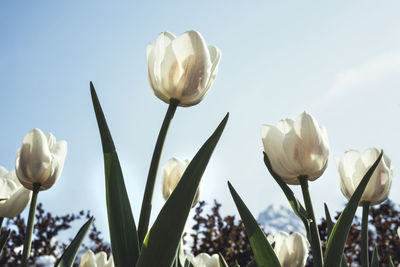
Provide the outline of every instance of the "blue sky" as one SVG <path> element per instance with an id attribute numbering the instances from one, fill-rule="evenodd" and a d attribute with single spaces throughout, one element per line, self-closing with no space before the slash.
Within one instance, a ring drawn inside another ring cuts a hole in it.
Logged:
<path id="1" fill-rule="evenodd" d="M 120 2 L 88 1 L 0 1 L 0 111 L 2 122 L 0 149 L 0 164 L 11 170 L 14 166 L 15 155 L 27 131 L 36 127 L 67 141 L 69 149 L 63 173 L 53 188 L 40 193 L 39 199 L 49 211 L 60 214 L 89 208 L 95 216 L 97 225 L 107 233 L 103 166 L 101 145 L 89 92 L 89 80 L 94 82 L 118 150 L 132 207 L 137 222 L 152 151 L 167 105 L 154 96 L 147 82 L 146 44 L 155 41 L 161 31 L 170 31 L 178 35 L 193 28 L 202 33 L 207 43 L 219 47 L 222 53 L 217 79 L 202 102 L 194 107 L 178 109 L 170 128 L 161 161 L 163 165 L 170 157 L 192 158 L 226 113 L 231 113 L 229 122 L 206 171 L 202 198 L 211 204 L 214 198 L 223 204 L 222 214 L 237 214 L 226 184 L 230 179 L 255 216 L 273 202 L 288 205 L 285 197 L 267 171 L 262 160 L 261 124 L 274 124 L 285 117 L 294 118 L 306 109 L 327 129 L 331 148 L 329 165 L 324 175 L 310 185 L 315 211 L 318 217 L 323 216 L 323 202 L 327 202 L 331 210 L 341 210 L 346 201 L 340 191 L 334 156 L 342 156 L 345 151 L 352 148 L 362 150 L 372 146 L 382 148 L 391 159 L 395 170 L 390 198 L 400 204 L 398 169 L 400 165 L 400 90 L 400 20 L 398 13 L 400 1 L 351 1 L 320 2 L 288 1 L 216 1 Z M 154 198 L 153 220 L 163 203 L 159 175 Z M 301 199 L 300 189 L 293 188 Z"/>

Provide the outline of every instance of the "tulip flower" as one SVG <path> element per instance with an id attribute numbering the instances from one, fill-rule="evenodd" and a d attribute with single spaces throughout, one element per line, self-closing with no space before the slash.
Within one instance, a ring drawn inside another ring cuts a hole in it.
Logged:
<path id="1" fill-rule="evenodd" d="M 301 267 L 305 266 L 308 256 L 310 246 L 308 242 L 305 237 L 298 233 L 287 234 L 287 233 L 280 231 L 272 238 L 268 238 L 270 243 L 274 244 L 274 250 L 282 267 Z"/>
<path id="2" fill-rule="evenodd" d="M 111 255 L 109 259 L 107 259 L 107 254 L 104 252 L 100 252 L 96 254 L 93 253 L 93 251 L 89 250 L 82 255 L 81 261 L 79 266 L 82 267 L 114 267 L 114 263 L 113 258 Z"/>
<path id="3" fill-rule="evenodd" d="M 206 253 L 200 253 L 195 257 L 191 254 L 186 255 L 186 259 L 192 263 L 194 267 L 218 267 L 220 266 L 219 261 L 219 256 L 218 254 L 214 254 L 211 256 Z"/>
<path id="4" fill-rule="evenodd" d="M 329 147 L 327 134 L 325 128 L 319 125 L 313 116 L 304 111 L 296 120 L 285 119 L 278 122 L 277 126 L 269 125 L 262 125 L 262 139 L 265 152 L 268 156 L 273 170 L 288 184 L 298 185 L 300 182 L 298 176 L 306 176 L 308 180 L 312 181 L 320 177 L 327 167 L 329 152 Z"/>
<path id="5" fill-rule="evenodd" d="M 214 46 L 207 46 L 202 36 L 199 32 L 191 30 L 177 37 L 173 34 L 169 32 L 164 32 L 159 35 L 155 45 L 151 44 L 147 46 L 148 75 L 150 85 L 155 95 L 166 103 L 170 103 L 171 99 L 179 100 L 179 106 L 185 107 L 194 105 L 200 102 L 212 84 L 216 77 L 218 70 L 218 66 L 221 56 L 220 50 Z"/>
<path id="6" fill-rule="evenodd" d="M 26 207 L 30 201 L 32 193 L 33 192 L 23 187 L 16 176 L 15 171 L 8 172 L 4 167 L 0 166 L 0 199 L 6 199 L 0 202 L 0 217 L 12 218 L 16 216 L 22 212 Z"/>
<path id="7" fill-rule="evenodd" d="M 24 138 L 21 148 L 18 150 L 15 165 L 16 175 L 23 186 L 28 189 L 33 190 L 35 185 L 40 186 L 38 190 L 47 190 L 57 181 L 62 171 L 67 151 L 67 145 L 66 141 L 61 141 L 57 142 L 54 136 L 50 133 L 45 134 L 39 129 L 33 129 Z"/>
<path id="8" fill-rule="evenodd" d="M 175 188 L 183 175 L 186 169 L 190 162 L 189 160 L 183 160 L 176 158 L 172 158 L 162 167 L 163 177 L 163 181 L 162 190 L 164 199 L 167 200 L 172 193 Z M 192 206 L 193 208 L 198 202 L 202 184 L 200 183 L 195 196 Z"/>
<path id="9" fill-rule="evenodd" d="M 380 153 L 378 149 L 374 148 L 370 148 L 361 153 L 356 150 L 350 150 L 345 153 L 342 161 L 336 157 L 336 163 L 339 173 L 341 190 L 344 196 L 348 199 L 350 199 L 364 175 L 377 159 Z M 374 205 L 378 204 L 387 199 L 391 187 L 393 171 L 390 159 L 384 154 L 376 169 L 372 175 L 368 184 L 361 198 L 359 205 L 362 206 L 362 202 L 369 202 L 369 204 Z"/>

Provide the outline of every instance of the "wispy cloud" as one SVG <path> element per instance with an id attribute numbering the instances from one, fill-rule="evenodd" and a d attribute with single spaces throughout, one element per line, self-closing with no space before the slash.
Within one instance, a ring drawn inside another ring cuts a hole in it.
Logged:
<path id="1" fill-rule="evenodd" d="M 385 77 L 391 73 L 396 70 L 400 70 L 400 51 L 388 53 L 368 61 L 364 64 L 351 68 L 341 73 L 339 73 L 334 81 L 332 86 L 324 96 L 321 102 L 325 104 L 328 102 L 350 90 L 354 90 L 363 86 L 367 86 L 382 81 Z"/>

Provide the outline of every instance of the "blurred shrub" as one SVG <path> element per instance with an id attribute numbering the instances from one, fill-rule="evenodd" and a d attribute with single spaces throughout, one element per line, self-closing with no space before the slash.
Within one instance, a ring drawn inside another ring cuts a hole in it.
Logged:
<path id="1" fill-rule="evenodd" d="M 224 256 L 230 266 L 237 262 L 243 267 L 254 258 L 243 223 L 234 216 L 220 216 L 220 205 L 216 200 L 209 214 L 203 214 L 206 206 L 205 201 L 200 201 L 195 210 L 194 223 L 192 227 L 192 232 L 189 236 L 185 234 L 184 239 L 194 255 L 204 252 L 209 254 L 220 253 Z M 81 211 L 75 214 L 67 214 L 63 216 L 55 216 L 44 210 L 43 205 L 39 203 L 36 214 L 35 225 L 32 247 L 32 256 L 29 265 L 35 265 L 35 260 L 42 256 L 51 256 L 58 258 L 69 242 L 61 242 L 58 238 L 61 233 L 71 228 L 73 223 L 78 222 L 83 224 L 84 219 L 91 217 L 90 212 Z M 377 244 L 382 267 L 388 266 L 389 256 L 391 255 L 396 266 L 400 263 L 400 240 L 397 234 L 397 229 L 400 225 L 400 211 L 394 203 L 388 200 L 382 204 L 371 208 L 369 220 L 369 249 L 372 256 L 373 244 Z M 25 234 L 25 221 L 20 215 L 12 219 L 6 220 L 4 227 L 12 230 L 8 241 L 0 256 L 0 266 L 10 267 L 19 266 Z M 357 216 L 351 228 L 344 253 L 349 264 L 353 266 L 360 266 L 361 225 Z M 104 251 L 110 256 L 111 250 L 109 244 L 104 242 L 100 232 L 93 223 L 89 235 L 89 245 L 84 245 L 84 250 L 91 248 L 94 252 Z M 318 226 L 324 251 L 327 237 L 327 226 L 324 218 Z M 310 255 L 307 266 L 312 266 L 312 259 Z M 339 217 L 340 213 L 336 213 L 335 220 Z M 71 232 L 70 236 L 71 240 L 75 234 Z"/>

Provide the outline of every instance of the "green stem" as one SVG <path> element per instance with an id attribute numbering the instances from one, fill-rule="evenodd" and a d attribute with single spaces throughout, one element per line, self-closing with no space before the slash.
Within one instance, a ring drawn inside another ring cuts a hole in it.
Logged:
<path id="1" fill-rule="evenodd" d="M 369 267 L 369 260 L 368 239 L 368 221 L 370 202 L 366 201 L 365 201 L 361 203 L 363 208 L 362 216 L 362 220 L 361 239 L 361 266 Z"/>
<path id="2" fill-rule="evenodd" d="M 151 213 L 152 201 L 157 171 L 163 146 L 168 129 L 171 121 L 175 113 L 177 107 L 180 101 L 175 99 L 170 99 L 170 103 L 160 130 L 154 150 L 149 170 L 144 194 L 142 204 L 139 222 L 138 228 L 139 242 L 140 246 L 142 244 L 148 230 L 149 221 Z"/>
<path id="3" fill-rule="evenodd" d="M 33 193 L 32 195 L 30 207 L 26 232 L 24 243 L 23 252 L 22 263 L 21 267 L 27 267 L 28 265 L 28 261 L 30 256 L 31 248 L 31 244 L 34 225 L 35 214 L 36 212 L 37 201 L 40 185 L 41 184 L 33 184 Z"/>
<path id="4" fill-rule="evenodd" d="M 311 240 L 309 240 L 311 245 L 313 258 L 313 266 L 318 267 L 323 267 L 322 255 L 322 251 L 320 241 L 320 237 L 315 218 L 308 186 L 308 180 L 307 176 L 300 175 L 298 178 L 300 182 L 307 213 L 307 218 L 310 222 L 310 226 Z"/>

